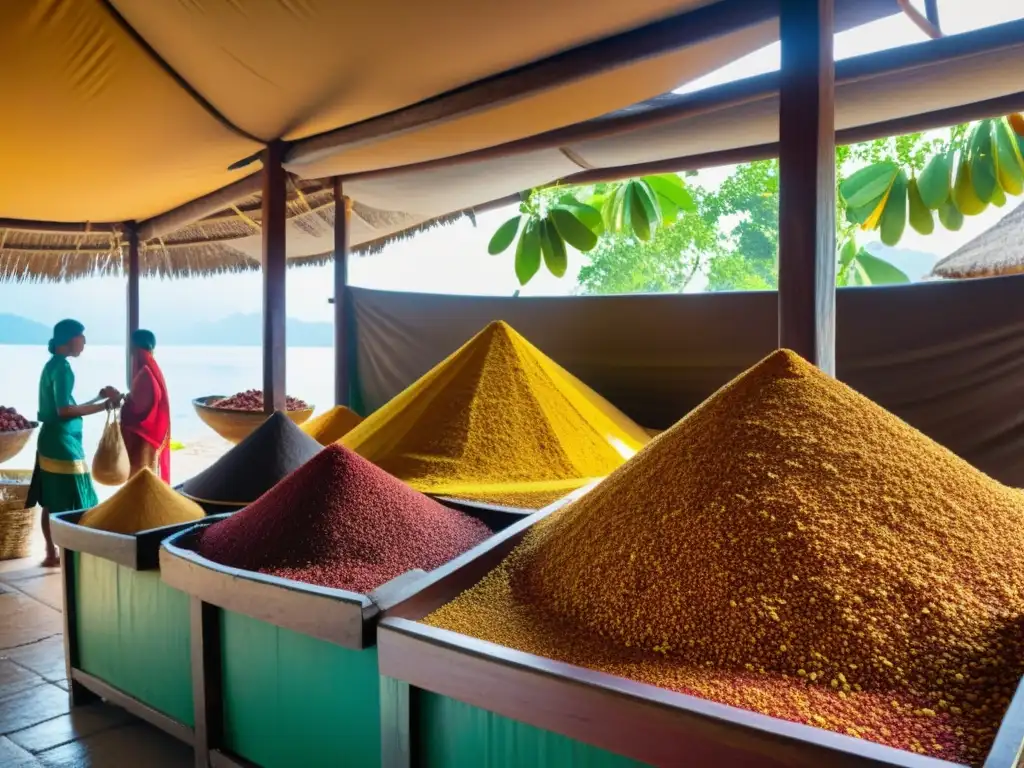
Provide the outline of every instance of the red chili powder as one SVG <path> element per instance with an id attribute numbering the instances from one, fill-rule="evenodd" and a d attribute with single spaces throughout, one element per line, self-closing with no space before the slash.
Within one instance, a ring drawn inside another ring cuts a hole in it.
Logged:
<path id="1" fill-rule="evenodd" d="M 203 531 L 197 549 L 202 556 L 225 565 L 329 587 L 366 593 L 411 569 L 433 570 L 486 539 L 491 532 L 483 522 L 433 501 L 349 450 L 336 444 L 329 446 L 244 509 Z"/>

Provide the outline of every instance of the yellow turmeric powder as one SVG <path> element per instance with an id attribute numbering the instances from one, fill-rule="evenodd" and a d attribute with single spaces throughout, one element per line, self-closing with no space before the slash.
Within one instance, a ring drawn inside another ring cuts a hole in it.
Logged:
<path id="1" fill-rule="evenodd" d="M 503 322 L 495 322 L 344 436 L 340 442 L 422 492 L 527 507 L 539 507 L 613 471 L 649 440 L 647 433 L 596 393 L 551 360 Z"/>
<path id="2" fill-rule="evenodd" d="M 202 519 L 205 513 L 199 505 L 175 492 L 146 467 L 134 476 L 110 498 L 85 513 L 78 523 L 84 526 L 117 533 L 132 534 L 159 527 Z"/>
<path id="3" fill-rule="evenodd" d="M 301 425 L 303 431 L 318 441 L 321 445 L 326 446 L 338 441 L 362 421 L 362 417 L 358 414 L 345 406 L 335 406 Z"/>
<path id="4" fill-rule="evenodd" d="M 537 524 L 504 562 L 478 585 L 425 619 L 429 623 L 511 647 L 744 708 L 967 764 L 981 765 L 1024 669 L 1024 570 L 1016 566 L 1024 549 L 1024 493 L 999 484 L 886 411 L 787 351 L 778 351 L 724 387 L 584 497 Z"/>

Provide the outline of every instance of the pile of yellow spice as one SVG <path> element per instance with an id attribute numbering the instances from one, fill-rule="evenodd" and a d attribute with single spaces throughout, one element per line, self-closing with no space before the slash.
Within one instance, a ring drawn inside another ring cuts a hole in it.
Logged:
<path id="1" fill-rule="evenodd" d="M 85 513 L 79 520 L 80 525 L 115 533 L 132 534 L 160 527 L 202 519 L 206 515 L 201 507 L 173 490 L 148 468 L 144 468 L 130 479 L 127 483 L 108 499 Z"/>
<path id="2" fill-rule="evenodd" d="M 493 322 L 445 360 L 350 431 L 339 442 L 422 492 L 525 508 L 540 508 L 599 478 L 605 477 L 649 441 L 648 434 L 604 399 L 550 359 L 504 322 Z"/>
<path id="3" fill-rule="evenodd" d="M 779 717 L 962 763 L 981 765 L 1024 669 L 1024 494 L 994 481 L 894 416 L 788 351 L 778 351 L 724 387 L 587 495 L 537 524 L 510 557 L 475 587 L 425 619 L 428 623 L 532 653 Z"/>

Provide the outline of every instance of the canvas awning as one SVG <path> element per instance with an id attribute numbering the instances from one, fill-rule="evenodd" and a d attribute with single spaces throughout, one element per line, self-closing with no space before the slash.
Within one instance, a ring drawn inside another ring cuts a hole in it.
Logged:
<path id="1" fill-rule="evenodd" d="M 996 224 L 937 263 L 931 272 L 935 277 L 958 279 L 1003 276 L 1014 274 L 1024 274 L 1024 204 L 1019 204 Z"/>
<path id="2" fill-rule="evenodd" d="M 584 121 L 669 90 L 776 39 L 776 3 L 765 0 L 589 0 L 585 3 L 529 0 L 507 5 L 454 0 L 351 2 L 269 0 L 259 3 L 207 0 L 201 3 L 155 3 L 150 0 L 10 0 L 0 4 L 0 94 L 6 110 L 0 127 L 0 146 L 17 150 L 6 154 L 0 182 L 0 217 L 53 222 L 110 222 L 147 219 L 250 175 L 257 166 L 228 170 L 272 139 L 309 140 L 292 148 L 289 168 L 306 178 L 330 175 L 328 160 L 347 172 L 429 160 L 510 141 Z M 895 0 L 839 0 L 836 20 L 846 25 L 898 11 Z M 638 34 L 655 47 L 638 48 Z M 383 209 L 422 215 L 398 206 Z"/>

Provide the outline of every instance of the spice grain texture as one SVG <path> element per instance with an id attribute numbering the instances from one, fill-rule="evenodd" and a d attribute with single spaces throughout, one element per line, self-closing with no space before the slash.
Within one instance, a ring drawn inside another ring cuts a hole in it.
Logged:
<path id="1" fill-rule="evenodd" d="M 427 623 L 536 654 L 782 718 L 961 763 L 981 766 L 1024 670 L 1024 493 L 999 484 L 877 405 L 783 349 L 733 380 L 584 497 L 539 522 L 506 560 L 475 587 L 424 619 Z"/>

